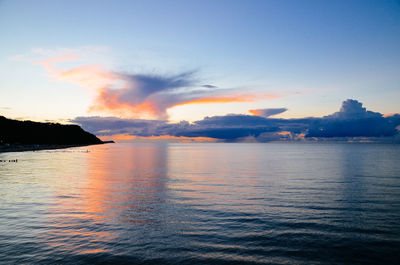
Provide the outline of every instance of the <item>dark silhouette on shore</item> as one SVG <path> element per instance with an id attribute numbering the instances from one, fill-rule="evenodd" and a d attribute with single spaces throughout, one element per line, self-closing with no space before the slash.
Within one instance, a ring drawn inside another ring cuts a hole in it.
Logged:
<path id="1" fill-rule="evenodd" d="M 45 123 L 29 121 L 21 121 L 9 119 L 2 116 L 0 116 L 0 152 L 36 150 L 47 149 L 65 148 L 66 147 L 90 145 L 97 144 L 101 144 L 105 143 L 91 133 L 84 131 L 79 125 L 64 125 L 56 123 Z"/>

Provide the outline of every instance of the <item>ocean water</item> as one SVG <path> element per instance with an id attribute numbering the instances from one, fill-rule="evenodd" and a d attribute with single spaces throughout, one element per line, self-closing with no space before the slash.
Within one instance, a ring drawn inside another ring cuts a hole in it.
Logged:
<path id="1" fill-rule="evenodd" d="M 212 144 L 113 144 L 48 151 L 11 153 L 0 153 L 0 264 L 400 264 L 400 145 L 314 143 Z"/>

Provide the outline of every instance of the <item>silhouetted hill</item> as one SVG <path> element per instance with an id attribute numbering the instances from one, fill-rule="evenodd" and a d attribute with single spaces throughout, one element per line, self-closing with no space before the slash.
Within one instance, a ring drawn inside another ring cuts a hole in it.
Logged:
<path id="1" fill-rule="evenodd" d="M 63 125 L 56 123 L 45 123 L 29 121 L 21 121 L 9 119 L 2 116 L 0 116 L 0 145 L 10 144 L 11 145 L 27 145 L 31 144 L 38 145 L 81 145 L 102 144 L 103 142 L 94 135 L 85 131 L 77 125 Z"/>

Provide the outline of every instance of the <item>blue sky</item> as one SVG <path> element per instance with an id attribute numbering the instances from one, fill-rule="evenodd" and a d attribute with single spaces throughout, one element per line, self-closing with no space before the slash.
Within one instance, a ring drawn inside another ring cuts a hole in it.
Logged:
<path id="1" fill-rule="evenodd" d="M 106 106 L 94 112 L 92 107 L 99 98 L 95 88 L 88 89 L 76 82 L 55 77 L 38 63 L 46 59 L 74 55 L 76 60 L 56 62 L 53 66 L 65 70 L 85 65 L 100 65 L 103 72 L 118 73 L 120 80 L 112 78 L 112 82 L 124 82 L 126 75 L 134 78 L 140 75 L 171 77 L 187 72 L 193 72 L 193 86 L 212 85 L 227 91 L 217 97 L 228 97 L 227 94 L 248 95 L 272 94 L 277 97 L 253 99 L 241 102 L 197 104 L 183 104 L 183 99 L 174 105 L 167 104 L 167 117 L 171 120 L 197 120 L 206 116 L 230 114 L 245 114 L 250 109 L 277 108 L 288 108 L 279 117 L 290 118 L 327 115 L 337 110 L 344 99 L 351 98 L 359 100 L 370 109 L 384 113 L 399 113 L 398 100 L 400 96 L 400 1 L 115 1 L 0 1 L 0 31 L 2 35 L 0 54 L 2 76 L 0 80 L 0 105 L 3 115 L 15 118 L 22 117 L 40 120 L 72 119 L 78 116 L 125 116 L 123 106 L 116 113 L 114 107 Z M 114 90 L 108 90 L 109 94 L 115 95 Z M 142 116 L 151 119 L 151 114 Z"/>

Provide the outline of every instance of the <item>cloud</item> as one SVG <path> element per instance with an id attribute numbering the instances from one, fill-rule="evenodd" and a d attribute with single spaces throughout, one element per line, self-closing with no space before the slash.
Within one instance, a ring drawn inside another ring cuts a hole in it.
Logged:
<path id="1" fill-rule="evenodd" d="M 347 99 L 347 100 L 343 102 L 341 107 L 339 111 L 332 114 L 324 117 L 324 118 L 329 119 L 345 120 L 348 119 L 362 119 L 375 118 L 379 118 L 383 116 L 382 114 L 376 112 L 368 111 L 362 105 L 362 103 L 356 100 L 351 99 Z"/>
<path id="2" fill-rule="evenodd" d="M 368 111 L 363 107 L 361 103 L 356 100 L 348 99 L 342 103 L 340 111 L 316 120 L 311 124 L 306 137 L 371 137 L 394 136 L 397 132 L 396 126 L 398 125 L 396 120 L 392 121 L 381 114 L 376 112 Z"/>
<path id="3" fill-rule="evenodd" d="M 206 84 L 207 85 L 202 85 L 202 87 L 207 88 L 217 88 L 217 86 Z"/>
<path id="4" fill-rule="evenodd" d="M 246 115 L 232 115 L 208 117 L 193 123 L 183 121 L 179 123 L 168 123 L 167 121 L 153 120 L 129 119 L 123 119 L 112 117 L 78 117 L 70 121 L 80 125 L 86 130 L 99 136 L 125 134 L 133 135 L 143 137 L 150 137 L 166 135 L 178 137 L 206 137 L 229 141 L 249 136 L 258 137 L 263 134 L 262 138 L 266 139 L 266 133 L 276 133 L 279 137 L 283 136 L 282 131 L 290 130 L 294 133 L 299 133 L 306 129 L 304 121 L 296 119 L 287 120 L 281 119 L 267 119 L 262 117 Z"/>
<path id="5" fill-rule="evenodd" d="M 400 114 L 400 113 L 390 113 L 388 114 L 384 114 L 383 117 L 386 117 L 397 116 L 395 115 L 399 116 Z"/>
<path id="6" fill-rule="evenodd" d="M 61 57 L 56 57 L 48 58 L 44 60 L 37 62 L 38 65 L 42 65 L 46 71 L 50 73 L 50 78 L 51 78 L 57 81 L 70 83 L 81 87 L 86 88 L 94 92 L 98 91 L 103 87 L 111 85 L 121 79 L 118 75 L 106 70 L 102 67 L 98 65 L 86 65 L 75 67 L 68 69 L 63 69 L 55 67 L 55 63 L 69 62 L 78 60 L 78 57 L 74 56 L 63 56 Z"/>
<path id="7" fill-rule="evenodd" d="M 249 115 L 231 115 L 207 117 L 201 120 L 191 123 L 184 121 L 177 123 L 169 123 L 163 120 L 123 119 L 112 117 L 78 117 L 70 121 L 79 124 L 85 129 L 97 135 L 118 135 L 123 134 L 141 137 L 159 137 L 163 136 L 180 137 L 201 137 L 212 138 L 224 141 L 254 141 L 263 142 L 280 140 L 285 141 L 290 140 L 311 141 L 324 139 L 339 140 L 353 140 L 357 137 L 362 140 L 368 139 L 373 140 L 391 139 L 398 134 L 398 128 L 400 124 L 400 114 L 384 117 L 379 113 L 365 110 L 361 103 L 355 100 L 348 100 L 343 102 L 340 111 L 322 118 L 280 119 Z"/>
<path id="8" fill-rule="evenodd" d="M 146 115 L 154 118 L 163 119 L 167 119 L 167 109 L 178 106 L 192 104 L 224 103 L 237 102 L 250 102 L 281 97 L 281 95 L 262 93 L 242 94 L 238 93 L 233 89 L 219 89 L 215 87 L 210 87 L 198 86 L 199 81 L 195 77 L 196 72 L 191 71 L 172 75 L 131 74 L 112 73 L 114 76 L 118 76 L 120 80 L 123 80 L 123 86 L 115 88 L 110 86 L 101 87 L 95 104 L 90 110 L 110 111 L 117 114 L 128 113 L 132 117 L 142 117 Z"/>
<path id="9" fill-rule="evenodd" d="M 81 65 L 77 67 L 65 69 L 55 66 L 55 64 L 69 62 L 78 60 L 79 58 L 75 56 L 63 56 L 59 57 L 53 57 L 37 62 L 41 65 L 51 74 L 50 77 L 58 81 L 71 83 L 88 89 L 96 94 L 95 100 L 90 110 L 121 116 L 133 118 L 145 117 L 150 118 L 167 119 L 167 109 L 181 105 L 194 104 L 224 103 L 237 102 L 252 102 L 277 98 L 282 97 L 283 95 L 271 93 L 240 93 L 234 89 L 223 89 L 213 85 L 201 85 L 200 81 L 197 77 L 197 71 L 188 71 L 176 74 L 165 75 L 147 74 L 136 74 L 113 71 L 109 71 L 98 65 Z"/>
<path id="10" fill-rule="evenodd" d="M 286 109 L 288 108 L 269 108 L 265 109 L 257 109 L 249 110 L 249 114 L 250 112 L 252 115 L 264 117 L 268 117 L 282 113 L 288 110 Z"/>
<path id="11" fill-rule="evenodd" d="M 192 97 L 201 95 L 201 91 L 189 91 L 195 84 L 194 72 L 186 72 L 175 75 L 165 76 L 158 75 L 130 74 L 113 73 L 123 81 L 123 86 L 115 88 L 110 86 L 106 86 L 100 89 L 95 105 L 90 109 L 97 110 L 129 112 L 130 116 L 134 116 L 138 117 L 147 114 L 159 118 L 166 118 L 166 109 L 183 101 L 188 100 Z"/>
<path id="12" fill-rule="evenodd" d="M 95 116 L 91 117 L 77 117 L 69 121 L 75 123 L 82 125 L 83 129 L 94 133 L 99 136 L 125 134 L 140 136 L 148 136 L 159 135 L 159 128 L 163 126 L 168 123 L 166 121 L 158 120 L 129 119 L 124 119 L 113 117 L 104 117 Z"/>
<path id="13" fill-rule="evenodd" d="M 64 56 L 73 57 L 84 59 L 94 60 L 99 61 L 104 61 L 105 58 L 108 61 L 106 54 L 109 52 L 110 48 L 106 46 L 100 46 L 86 45 L 88 46 L 83 46 L 71 48 L 59 48 L 53 49 L 35 48 L 31 48 L 28 52 L 21 54 L 16 55 L 9 58 L 11 60 L 18 61 L 22 61 L 29 62 L 34 64 L 38 61 L 43 60 L 43 58 L 51 58 L 60 57 L 60 54 Z"/>
<path id="14" fill-rule="evenodd" d="M 272 123 L 266 122 L 266 119 L 260 117 L 244 115 L 229 115 L 221 116 L 209 117 L 191 124 L 185 121 L 178 123 L 169 123 L 165 121 L 156 120 L 122 119 L 111 117 L 78 117 L 70 121 L 80 125 L 86 130 L 100 136 L 104 135 L 125 134 L 134 135 L 144 137 L 150 137 L 166 135 L 178 137 L 206 137 L 226 140 L 230 140 L 251 135 L 257 136 L 261 133 L 268 131 L 277 131 L 279 128 Z"/>
<path id="15" fill-rule="evenodd" d="M 218 139 L 205 137 L 187 137 L 179 136 L 181 137 L 165 135 L 157 136 L 137 136 L 133 135 L 119 134 L 121 135 L 104 136 L 100 136 L 100 139 L 104 141 L 109 141 L 111 140 L 121 142 L 125 141 L 146 142 L 163 142 L 184 143 L 205 142 L 218 142 Z"/>

